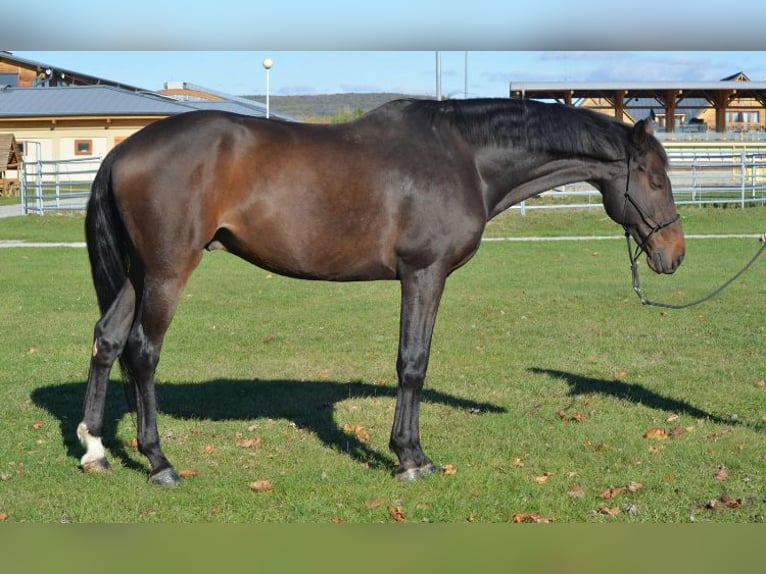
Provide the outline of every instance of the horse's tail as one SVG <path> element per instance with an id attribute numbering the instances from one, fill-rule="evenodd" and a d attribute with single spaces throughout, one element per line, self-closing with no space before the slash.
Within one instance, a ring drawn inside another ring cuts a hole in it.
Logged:
<path id="1" fill-rule="evenodd" d="M 113 303 L 127 278 L 130 264 L 129 259 L 129 248 L 130 242 L 117 206 L 112 187 L 112 168 L 117 155 L 112 151 L 103 161 L 93 182 L 87 208 L 85 222 L 85 233 L 93 281 L 101 314 L 105 313 Z"/>

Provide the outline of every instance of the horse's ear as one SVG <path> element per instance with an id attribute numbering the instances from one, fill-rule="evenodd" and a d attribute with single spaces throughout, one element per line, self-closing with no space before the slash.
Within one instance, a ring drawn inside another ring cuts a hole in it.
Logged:
<path id="1" fill-rule="evenodd" d="M 649 120 L 639 120 L 634 126 L 632 136 L 633 144 L 640 150 L 646 149 L 649 136 L 653 135 L 654 131 L 652 122 Z"/>

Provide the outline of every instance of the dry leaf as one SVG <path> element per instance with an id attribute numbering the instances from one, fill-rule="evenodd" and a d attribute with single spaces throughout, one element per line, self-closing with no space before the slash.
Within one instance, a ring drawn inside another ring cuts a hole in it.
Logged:
<path id="1" fill-rule="evenodd" d="M 36 430 L 40 430 L 43 426 L 43 422 L 38 420 L 39 421 L 34 421 L 32 424 L 32 428 Z"/>
<path id="2" fill-rule="evenodd" d="M 179 471 L 179 475 L 183 478 L 189 478 L 193 477 L 198 476 L 199 472 L 197 470 L 189 469 L 182 469 Z"/>
<path id="3" fill-rule="evenodd" d="M 555 473 L 548 471 L 546 471 L 542 476 L 538 476 L 534 478 L 535 482 L 539 484 L 542 484 L 546 482 L 549 478 L 555 474 Z"/>
<path id="4" fill-rule="evenodd" d="M 345 424 L 343 428 L 344 431 L 349 434 L 354 434 L 359 441 L 364 442 L 369 441 L 371 437 L 364 427 L 360 425 Z"/>
<path id="5" fill-rule="evenodd" d="M 261 493 L 264 492 L 269 492 L 273 490 L 273 488 L 269 480 L 261 479 L 250 483 L 249 487 L 252 491 Z"/>
<path id="6" fill-rule="evenodd" d="M 384 500 L 381 498 L 376 498 L 369 501 L 365 504 L 365 509 L 370 510 L 378 507 L 384 504 Z"/>
<path id="7" fill-rule="evenodd" d="M 620 370 L 614 374 L 614 380 L 620 380 L 624 379 L 627 375 L 627 371 L 623 370 Z"/>
<path id="8" fill-rule="evenodd" d="M 721 465 L 719 465 L 715 477 L 716 480 L 723 481 L 728 480 L 729 477 L 728 472 L 725 466 Z"/>
<path id="9" fill-rule="evenodd" d="M 523 467 L 524 465 L 524 464 L 521 458 L 517 457 L 515 457 L 513 461 L 514 466 L 519 467 Z"/>
<path id="10" fill-rule="evenodd" d="M 470 512 L 467 518 L 468 522 L 474 522 L 476 518 L 476 516 L 474 512 Z"/>
<path id="11" fill-rule="evenodd" d="M 723 493 L 720 498 L 720 501 L 728 508 L 736 508 L 742 506 L 742 499 L 735 499 L 731 497 L 728 493 Z"/>
<path id="12" fill-rule="evenodd" d="M 393 506 L 389 508 L 389 514 L 395 521 L 400 522 L 405 522 L 406 518 L 400 506 Z"/>
<path id="13" fill-rule="evenodd" d="M 330 371 L 326 369 L 322 369 L 318 374 L 321 379 L 328 379 L 330 376 Z"/>
<path id="14" fill-rule="evenodd" d="M 6 521 L 9 517 L 8 513 L 4 511 L 0 510 L 0 522 Z"/>
<path id="15" fill-rule="evenodd" d="M 236 441 L 236 446 L 242 448 L 250 448 L 258 446 L 262 443 L 261 437 L 256 437 L 252 438 L 246 439 L 241 439 Z"/>
<path id="16" fill-rule="evenodd" d="M 581 498 L 585 496 L 585 492 L 583 488 L 578 484 L 572 484 L 568 489 L 567 493 L 569 497 L 577 498 Z"/>
<path id="17" fill-rule="evenodd" d="M 611 487 L 599 494 L 599 498 L 606 500 L 607 499 L 612 498 L 621 494 L 627 490 L 626 487 Z"/>
<path id="18" fill-rule="evenodd" d="M 659 440 L 664 440 L 668 438 L 668 437 L 664 429 L 658 428 L 652 428 L 647 430 L 643 438 Z"/>
<path id="19" fill-rule="evenodd" d="M 614 516 L 620 513 L 619 507 L 610 507 L 603 505 L 598 508 L 598 513 L 605 515 Z"/>
<path id="20" fill-rule="evenodd" d="M 762 379 L 755 383 L 755 386 L 759 388 L 763 388 L 766 387 L 766 380 Z"/>
<path id="21" fill-rule="evenodd" d="M 722 507 L 731 508 L 737 508 L 743 505 L 743 499 L 735 499 L 731 497 L 728 493 L 724 493 L 717 499 L 711 499 L 705 503 L 704 507 L 709 510 L 715 510 Z"/>
<path id="22" fill-rule="evenodd" d="M 545 524 L 553 522 L 553 518 L 545 517 L 538 514 L 532 513 L 517 513 L 512 516 L 512 522 L 515 523 L 545 523 Z"/>
<path id="23" fill-rule="evenodd" d="M 271 342 L 274 338 L 274 335 L 272 334 L 266 334 L 261 338 L 261 342 L 263 343 L 267 343 Z"/>
<path id="24" fill-rule="evenodd" d="M 442 471 L 447 475 L 452 475 L 456 474 L 457 470 L 455 466 L 451 464 L 446 464 L 442 466 Z"/>
<path id="25" fill-rule="evenodd" d="M 558 413 L 559 418 L 563 421 L 581 422 L 586 418 L 582 413 L 576 412 L 571 415 L 564 410 L 560 410 Z"/>
<path id="26" fill-rule="evenodd" d="M 686 433 L 686 429 L 679 427 L 675 427 L 670 431 L 670 436 L 675 438 L 681 436 Z"/>
<path id="27" fill-rule="evenodd" d="M 642 488 L 642 484 L 631 481 L 627 488 L 630 492 L 636 492 Z"/>
<path id="28" fill-rule="evenodd" d="M 336 516 L 331 519 L 331 521 L 332 523 L 337 524 L 341 524 L 345 521 L 341 518 Z"/>
<path id="29" fill-rule="evenodd" d="M 666 420 L 666 422 L 673 422 L 679 419 L 679 415 L 672 413 Z"/>
<path id="30" fill-rule="evenodd" d="M 210 454 L 214 453 L 217 449 L 218 448 L 214 445 L 206 445 L 203 450 L 205 454 Z"/>

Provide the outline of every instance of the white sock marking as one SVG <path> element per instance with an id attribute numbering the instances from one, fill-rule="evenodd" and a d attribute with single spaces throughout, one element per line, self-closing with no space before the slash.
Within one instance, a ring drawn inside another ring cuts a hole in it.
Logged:
<path id="1" fill-rule="evenodd" d="M 92 436 L 89 432 L 87 426 L 83 421 L 77 426 L 77 435 L 80 441 L 86 448 L 86 452 L 80 460 L 80 464 L 84 467 L 91 463 L 101 460 L 105 458 L 105 450 L 103 446 L 101 438 Z"/>

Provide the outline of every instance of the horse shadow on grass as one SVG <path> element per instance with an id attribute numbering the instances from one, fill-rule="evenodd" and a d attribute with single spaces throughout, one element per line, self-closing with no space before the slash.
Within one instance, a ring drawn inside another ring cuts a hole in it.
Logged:
<path id="1" fill-rule="evenodd" d="M 376 397 L 386 397 L 395 400 L 397 388 L 356 381 L 352 382 L 273 380 L 240 380 L 221 379 L 197 383 L 169 383 L 155 385 L 161 414 L 179 418 L 210 421 L 255 420 L 262 418 L 289 420 L 300 428 L 311 432 L 326 445 L 374 468 L 388 468 L 393 471 L 396 464 L 392 456 L 375 451 L 353 434 L 349 434 L 339 427 L 333 417 L 334 406 L 343 400 Z M 78 458 L 85 452 L 76 437 L 76 428 L 81 419 L 86 383 L 61 383 L 36 389 L 31 396 L 33 403 L 49 412 L 59 420 L 63 443 L 69 456 Z M 140 464 L 116 436 L 117 422 L 130 411 L 128 394 L 120 383 L 110 382 L 104 419 L 104 445 L 113 457 L 120 460 L 125 467 L 146 473 L 148 469 Z M 469 400 L 433 390 L 423 390 L 423 401 L 440 404 L 474 413 L 506 413 L 505 408 L 489 403 Z M 160 437 L 164 433 L 160 423 Z"/>
<path id="2" fill-rule="evenodd" d="M 527 370 L 531 373 L 545 375 L 565 381 L 570 387 L 569 394 L 573 396 L 597 393 L 670 413 L 683 414 L 699 419 L 705 419 L 716 423 L 734 426 L 743 425 L 758 431 L 764 431 L 763 425 L 742 423 L 739 419 L 719 416 L 701 409 L 684 400 L 675 399 L 658 394 L 638 384 L 622 381 L 591 378 L 576 374 L 557 370 L 534 367 Z"/>

